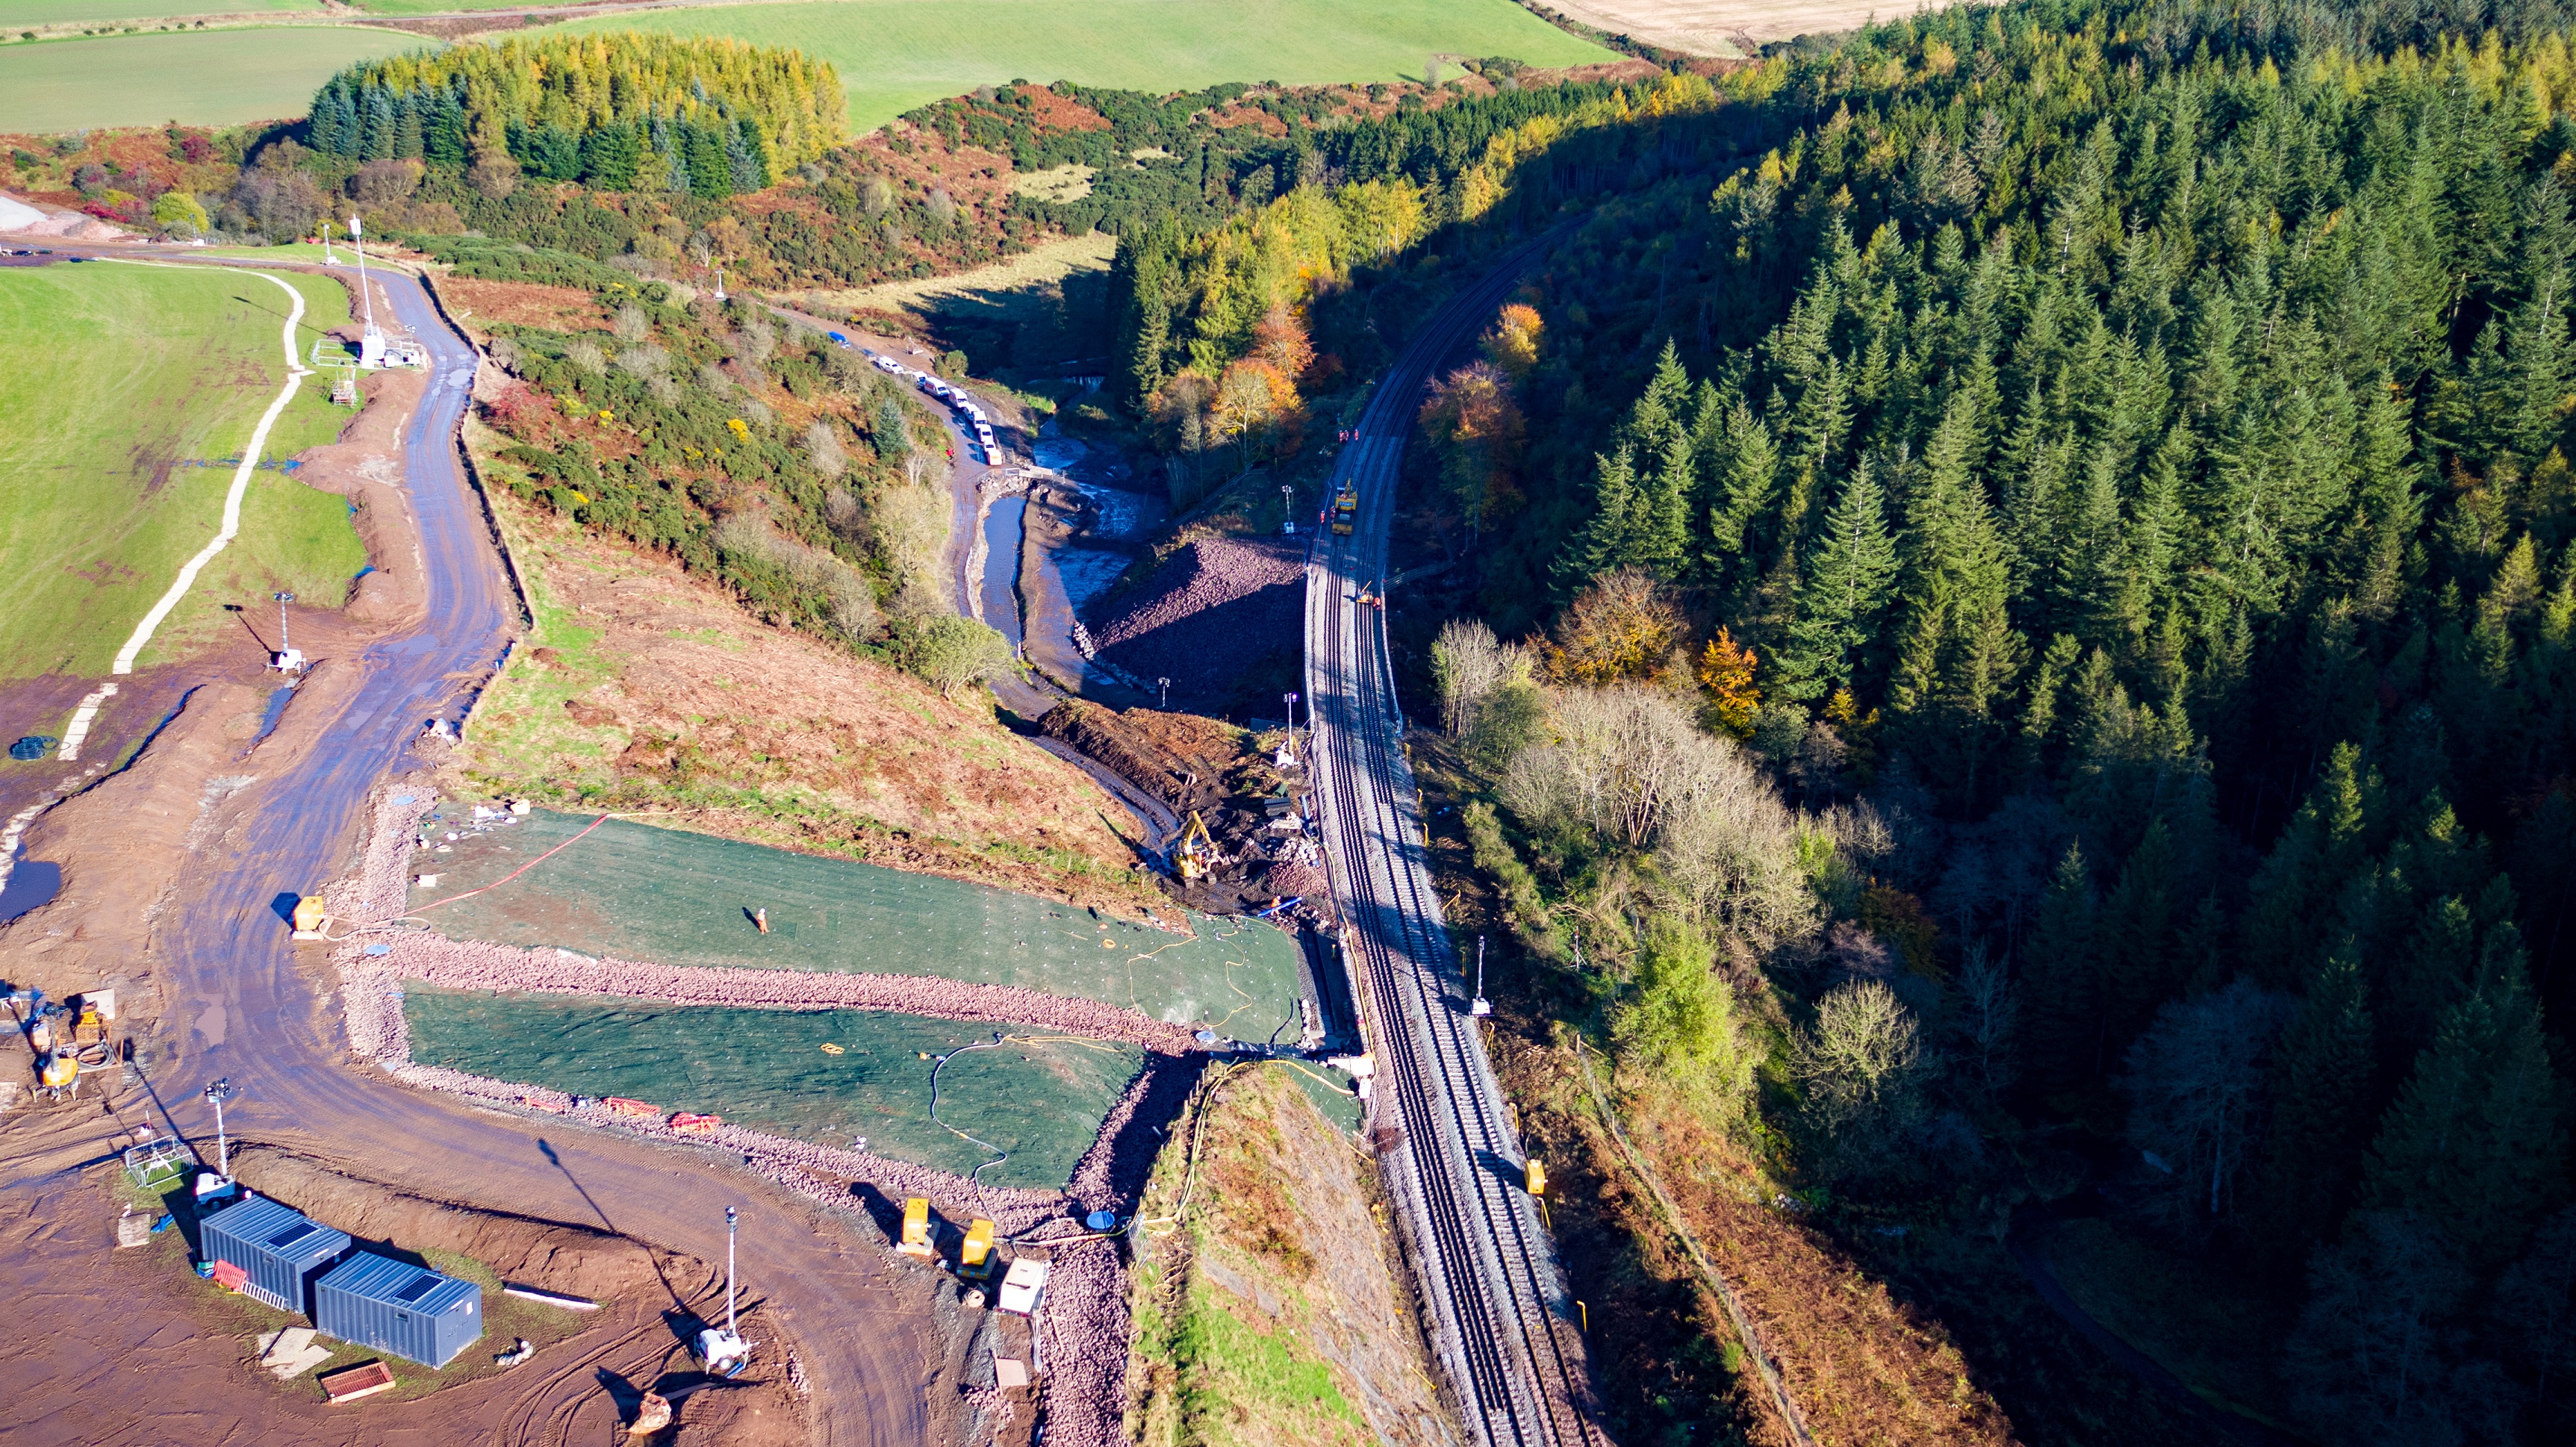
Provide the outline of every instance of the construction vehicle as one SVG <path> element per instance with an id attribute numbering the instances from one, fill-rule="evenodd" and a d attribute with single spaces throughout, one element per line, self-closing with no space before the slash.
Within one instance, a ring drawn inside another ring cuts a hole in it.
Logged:
<path id="1" fill-rule="evenodd" d="M 1355 532 L 1356 512 L 1358 501 L 1355 487 L 1346 484 L 1337 495 L 1333 507 L 1332 532 L 1339 536 L 1350 536 Z"/>
<path id="2" fill-rule="evenodd" d="M 1193 811 L 1174 848 L 1174 857 L 1180 877 L 1186 882 L 1194 882 L 1208 875 L 1214 868 L 1215 846 L 1199 812 Z"/>
<path id="3" fill-rule="evenodd" d="M 299 940 L 320 939 L 326 938 L 328 918 L 324 901 L 319 894 L 308 894 L 299 897 L 292 910 L 292 938 Z"/>
<path id="4" fill-rule="evenodd" d="M 1362 585 L 1354 601 L 1361 607 L 1384 607 L 1384 594 L 1373 580 Z"/>
<path id="5" fill-rule="evenodd" d="M 905 1203 L 901 1234 L 897 1249 L 902 1254 L 925 1260 L 935 1259 L 935 1248 L 929 1214 L 929 1202 L 924 1198 L 908 1198 Z"/>
<path id="6" fill-rule="evenodd" d="M 1000 1262 L 995 1246 L 996 1226 L 990 1219 L 977 1218 L 973 1220 L 962 1242 L 957 1273 L 963 1279 L 979 1281 L 989 1280 L 999 1268 Z"/>

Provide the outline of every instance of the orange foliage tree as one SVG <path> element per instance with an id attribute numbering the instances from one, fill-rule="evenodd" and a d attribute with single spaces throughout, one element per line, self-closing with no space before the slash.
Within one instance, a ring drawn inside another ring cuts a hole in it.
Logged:
<path id="1" fill-rule="evenodd" d="M 1274 302 L 1254 328 L 1252 357 L 1268 364 L 1291 382 L 1304 378 L 1315 359 L 1315 353 L 1305 325 L 1284 302 Z"/>
<path id="2" fill-rule="evenodd" d="M 1520 494 L 1515 480 L 1526 438 L 1526 423 L 1504 374 L 1489 363 L 1477 362 L 1435 382 L 1418 415 L 1419 424 L 1439 463 L 1444 483 L 1458 503 L 1472 533 L 1479 533 L 1489 515 L 1507 513 L 1519 504 Z"/>
<path id="3" fill-rule="evenodd" d="M 1716 637 L 1707 642 L 1698 665 L 1699 680 L 1710 696 L 1711 708 L 1720 727 L 1739 739 L 1750 736 L 1761 698 L 1754 681 L 1759 657 L 1749 648 L 1735 643 L 1727 629 L 1721 627 Z"/>
<path id="4" fill-rule="evenodd" d="M 1241 471 L 1250 472 L 1256 448 L 1265 436 L 1293 448 L 1300 403 L 1293 383 L 1271 362 L 1255 357 L 1231 363 L 1219 379 L 1209 406 L 1211 429 L 1217 437 L 1237 445 Z"/>
<path id="5" fill-rule="evenodd" d="M 1574 598 L 1558 621 L 1555 636 L 1546 649 L 1548 672 L 1557 681 L 1597 687 L 1625 680 L 1659 681 L 1672 669 L 1686 633 L 1685 619 L 1669 594 L 1653 576 L 1640 568 L 1622 568 L 1602 576 Z"/>

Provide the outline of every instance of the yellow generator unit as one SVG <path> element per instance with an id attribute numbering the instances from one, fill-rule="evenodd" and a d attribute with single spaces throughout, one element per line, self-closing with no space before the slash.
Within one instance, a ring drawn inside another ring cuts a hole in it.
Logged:
<path id="1" fill-rule="evenodd" d="M 1537 1158 L 1533 1157 L 1525 1163 L 1525 1187 L 1528 1193 L 1535 1197 L 1544 1197 L 1547 1187 L 1547 1176 L 1543 1163 Z"/>
<path id="2" fill-rule="evenodd" d="M 996 1225 L 992 1220 L 979 1218 L 972 1221 L 961 1248 L 958 1272 L 961 1277 L 976 1280 L 989 1280 L 1000 1264 L 995 1248 Z"/>
<path id="3" fill-rule="evenodd" d="M 935 1255 L 928 1201 L 923 1198 L 909 1198 L 905 1203 L 901 1236 L 897 1248 L 900 1253 L 926 1260 L 933 1259 Z"/>
<path id="4" fill-rule="evenodd" d="M 324 901 L 319 895 L 307 894 L 298 899 L 292 911 L 292 925 L 293 937 L 299 939 L 321 939 L 327 920 Z"/>

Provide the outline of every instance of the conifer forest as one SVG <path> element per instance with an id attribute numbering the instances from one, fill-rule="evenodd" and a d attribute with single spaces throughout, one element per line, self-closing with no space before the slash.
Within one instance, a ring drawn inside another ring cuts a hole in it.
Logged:
<path id="1" fill-rule="evenodd" d="M 2576 62 L 2567 7 L 2038 2 L 1952 9 L 1489 127 L 1474 151 L 1341 174 L 1203 229 L 1130 230 L 1118 264 L 1116 389 L 1174 453 L 1212 446 L 1231 376 L 1361 369 L 1415 281 L 1392 257 L 1475 254 L 1481 233 L 1570 221 L 1571 234 L 1421 406 L 1409 546 L 1466 574 L 1452 617 L 1403 621 L 1477 866 L 1560 1017 L 1604 1021 L 1627 1097 L 1698 1126 L 1967 1341 L 1982 1298 L 1953 1244 L 2086 1212 L 2229 1288 L 2269 1321 L 2230 1413 L 2319 1442 L 2564 1442 L 2576 1435 L 2576 1075 L 2576 346 Z M 2068 1441 L 2161 1440 L 2043 1398 L 1993 1332 L 1981 1363 L 2024 1431 Z M 1627 1426 L 1684 1441 L 1679 1364 Z"/>

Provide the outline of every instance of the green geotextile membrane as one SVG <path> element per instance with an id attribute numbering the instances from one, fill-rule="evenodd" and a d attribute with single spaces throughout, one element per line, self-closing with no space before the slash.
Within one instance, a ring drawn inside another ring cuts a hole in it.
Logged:
<path id="1" fill-rule="evenodd" d="M 1130 1008 L 1166 1022 L 1206 1026 L 1238 1039 L 1294 1038 L 1301 981 L 1299 945 L 1279 928 L 1189 915 L 1195 940 L 1137 923 L 1097 918 L 1085 909 L 968 883 L 614 819 L 497 889 L 427 910 L 420 919 L 440 935 L 522 946 L 548 946 L 657 964 L 924 976 L 1023 987 Z M 413 871 L 437 874 L 437 884 L 410 890 L 412 908 L 492 884 L 588 829 L 596 817 L 535 811 L 503 827 L 476 824 L 452 804 L 424 825 L 434 849 L 414 855 Z M 433 852 L 451 830 L 460 836 L 445 855 Z M 752 917 L 765 909 L 770 932 L 761 935 Z"/>
<path id="2" fill-rule="evenodd" d="M 982 1024 L 876 1011 L 797 1011 L 431 989 L 413 983 L 403 997 L 413 1062 L 593 1097 L 624 1096 L 676 1111 L 721 1115 L 726 1123 L 841 1148 L 864 1136 L 872 1153 L 965 1176 L 994 1157 L 942 1125 L 990 1143 L 1007 1157 L 979 1178 L 988 1185 L 1048 1190 L 1063 1187 L 1143 1060 L 1136 1047 L 1068 1036 L 1038 1027 Z M 958 1054 L 939 1074 L 938 1122 L 931 1118 L 932 1057 L 989 1040 L 997 1028 L 1006 1034 L 1003 1046 Z"/>

